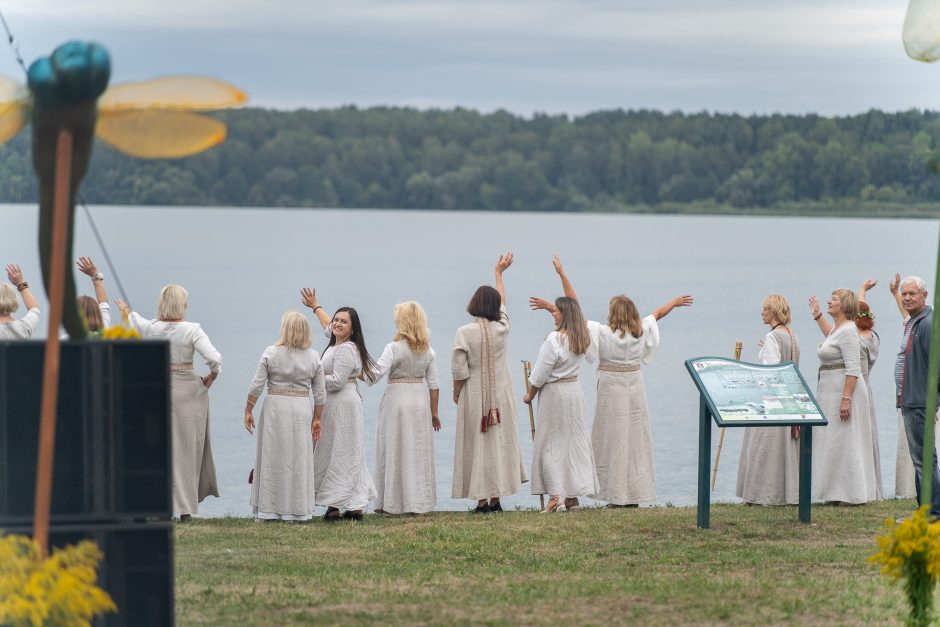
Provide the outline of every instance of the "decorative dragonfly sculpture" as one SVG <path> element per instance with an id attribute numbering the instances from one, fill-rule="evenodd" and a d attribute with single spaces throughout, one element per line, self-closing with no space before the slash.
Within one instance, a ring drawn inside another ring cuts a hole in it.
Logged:
<path id="1" fill-rule="evenodd" d="M 206 77 L 174 76 L 116 85 L 106 91 L 111 73 L 110 56 L 105 48 L 96 43 L 73 41 L 59 46 L 50 56 L 37 59 L 28 69 L 28 91 L 8 78 L 0 77 L 0 143 L 8 141 L 28 123 L 32 124 L 33 164 L 38 177 L 40 204 L 39 242 L 43 279 L 48 294 L 49 290 L 51 235 L 56 142 L 58 131 L 66 128 L 74 134 L 70 191 L 71 204 L 67 230 L 66 277 L 62 325 L 73 339 L 85 338 L 87 330 L 76 304 L 76 292 L 71 266 L 76 192 L 87 170 L 95 135 L 119 151 L 135 157 L 149 159 L 180 158 L 201 152 L 224 141 L 227 127 L 221 121 L 196 113 L 241 105 L 247 100 L 246 93 L 222 81 Z"/>

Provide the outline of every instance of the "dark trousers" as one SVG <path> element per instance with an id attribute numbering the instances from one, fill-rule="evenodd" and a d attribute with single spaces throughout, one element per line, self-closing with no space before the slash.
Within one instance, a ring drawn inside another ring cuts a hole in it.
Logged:
<path id="1" fill-rule="evenodd" d="M 921 482 L 922 478 L 925 424 L 925 408 L 902 408 L 902 413 L 907 434 L 907 439 L 911 457 L 915 472 L 915 483 L 918 503 L 921 503 Z M 940 470 L 938 470 L 938 460 L 937 451 L 933 450 L 932 474 L 933 478 L 931 492 L 932 501 L 930 514 L 940 519 Z"/>

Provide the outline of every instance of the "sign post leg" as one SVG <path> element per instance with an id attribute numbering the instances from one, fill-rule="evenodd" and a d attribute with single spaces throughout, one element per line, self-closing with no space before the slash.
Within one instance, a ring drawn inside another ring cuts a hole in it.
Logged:
<path id="1" fill-rule="evenodd" d="M 811 478 L 812 460 L 812 427 L 806 426 L 802 426 L 800 433 L 799 478 L 799 521 L 808 525 L 811 521 L 811 494 L 812 482 Z"/>
<path id="2" fill-rule="evenodd" d="M 698 499 L 697 518 L 697 528 L 708 529 L 710 525 L 710 494 L 709 485 L 711 450 L 711 417 L 704 396 L 700 396 L 699 437 Z"/>

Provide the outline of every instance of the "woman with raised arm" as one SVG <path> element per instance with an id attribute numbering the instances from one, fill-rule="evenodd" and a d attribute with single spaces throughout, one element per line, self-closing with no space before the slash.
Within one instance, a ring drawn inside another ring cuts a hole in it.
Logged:
<path id="1" fill-rule="evenodd" d="M 250 500 L 256 520 L 304 521 L 312 518 L 315 508 L 313 445 L 319 439 L 326 396 L 323 371 L 318 354 L 311 348 L 311 334 L 308 319 L 297 311 L 289 310 L 282 315 L 279 337 L 275 344 L 265 349 L 249 388 L 244 419 L 247 432 L 254 434 L 255 426 L 253 408 L 267 386 L 267 391 L 257 426 L 256 454 Z"/>
<path id="2" fill-rule="evenodd" d="M 131 310 L 124 300 L 116 300 L 118 307 L 132 326 L 145 338 L 167 340 L 170 345 L 172 449 L 173 465 L 173 510 L 179 514 L 180 522 L 187 522 L 198 510 L 198 504 L 208 496 L 219 496 L 211 444 L 208 390 L 221 372 L 221 356 L 199 324 L 184 320 L 188 304 L 188 292 L 180 285 L 167 285 L 160 291 L 156 319 L 148 320 Z M 196 352 L 201 355 L 210 371 L 201 378 L 194 369 L 193 359 Z"/>
<path id="3" fill-rule="evenodd" d="M 410 301 L 395 305 L 394 316 L 397 331 L 393 342 L 386 345 L 376 364 L 372 385 L 387 374 L 388 384 L 379 406 L 375 446 L 376 512 L 390 514 L 418 514 L 433 511 L 436 503 L 435 465 L 433 433 L 441 428 L 438 412 L 439 386 L 435 351 L 430 345 L 426 314 L 420 304 Z"/>
<path id="4" fill-rule="evenodd" d="M 591 336 L 577 300 L 567 296 L 556 298 L 552 312 L 556 327 L 544 340 L 529 379 L 529 390 L 523 400 L 529 405 L 539 395 L 537 426 L 533 451 L 531 490 L 533 494 L 550 496 L 543 513 L 557 512 L 564 503 L 565 510 L 574 511 L 580 509 L 579 497 L 597 494 L 600 490 L 590 438 L 587 431 L 585 402 L 578 376 L 591 344 Z"/>
<path id="5" fill-rule="evenodd" d="M 503 274 L 513 262 L 512 252 L 500 256 L 495 269 L 496 288 L 485 285 L 477 289 L 467 306 L 467 311 L 475 320 L 457 330 L 452 352 L 453 398 L 457 406 L 456 429 L 452 499 L 474 499 L 477 503 L 475 513 L 502 512 L 500 497 L 514 494 L 528 481 L 518 440 L 517 419 L 512 384 L 506 357 L 509 328 Z"/>
<path id="6" fill-rule="evenodd" d="M 736 495 L 746 503 L 761 505 L 799 504 L 799 427 L 765 427 L 745 427 L 740 453 L 736 489 Z M 787 299 L 779 294 L 771 294 L 764 299 L 761 312 L 762 322 L 771 328 L 760 343 L 759 360 L 761 364 L 779 364 L 790 361 L 798 365 L 800 356 L 798 338 L 791 328 L 791 310 Z"/>
<path id="7" fill-rule="evenodd" d="M 644 318 L 640 318 L 637 308 L 631 299 L 622 294 L 610 298 L 607 323 L 588 321 L 588 328 L 599 359 L 596 403 L 591 436 L 600 489 L 593 497 L 608 502 L 608 507 L 637 507 L 639 503 L 655 501 L 655 479 L 650 422 L 641 365 L 652 363 L 660 343 L 658 322 L 675 308 L 692 306 L 693 296 L 685 295 L 672 299 Z M 556 255 L 552 260 L 566 296 L 577 300 L 576 293 Z M 530 298 L 531 308 L 552 310 L 551 304 L 540 298 Z"/>
<path id="8" fill-rule="evenodd" d="M 813 500 L 843 504 L 859 504 L 876 500 L 878 496 L 876 461 L 873 456 L 873 437 L 868 392 L 864 383 L 858 385 L 861 374 L 861 339 L 855 321 L 858 315 L 858 299 L 851 290 L 841 288 L 833 291 L 827 305 L 827 311 L 833 322 L 823 321 L 830 330 L 817 352 L 820 362 L 817 399 L 828 421 L 828 426 L 814 428 L 813 465 Z M 809 299 L 818 323 L 821 318 L 816 297 Z"/>
<path id="9" fill-rule="evenodd" d="M 97 335 L 111 325 L 111 314 L 107 296 L 104 286 L 104 275 L 100 273 L 91 258 L 82 256 L 77 260 L 76 264 L 79 270 L 91 278 L 95 294 L 95 299 L 85 295 L 77 297 L 77 304 L 89 332 Z M 68 339 L 68 334 L 63 331 L 60 336 L 63 339 Z"/>
<path id="10" fill-rule="evenodd" d="M 9 281 L 16 289 L 6 284 L 0 284 L 0 340 L 27 340 L 32 336 L 39 322 L 40 312 L 38 302 L 24 279 L 20 267 L 15 264 L 9 264 L 5 267 Z M 16 291 L 20 293 L 27 311 L 25 315 L 19 319 L 14 319 L 12 315 L 19 307 Z"/>
<path id="11" fill-rule="evenodd" d="M 364 508 L 376 497 L 376 489 L 366 463 L 364 444 L 363 406 L 357 386 L 357 379 L 361 374 L 370 381 L 374 381 L 375 364 L 367 351 L 359 317 L 355 309 L 348 307 L 339 307 L 331 318 L 318 302 L 315 289 L 302 288 L 302 303 L 312 309 L 330 341 L 320 360 L 325 377 L 326 401 L 322 421 L 321 436 L 314 450 L 314 469 L 316 504 L 328 507 L 323 519 L 330 523 L 342 519 L 362 521 Z"/>

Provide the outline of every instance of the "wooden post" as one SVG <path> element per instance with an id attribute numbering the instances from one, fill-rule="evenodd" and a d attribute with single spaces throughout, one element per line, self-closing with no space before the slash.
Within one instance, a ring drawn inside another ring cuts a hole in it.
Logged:
<path id="1" fill-rule="evenodd" d="M 37 541 L 44 556 L 48 553 L 48 538 L 50 514 L 56 423 L 57 400 L 60 366 L 60 352 L 59 329 L 62 320 L 65 276 L 67 226 L 69 217 L 73 136 L 70 130 L 59 130 L 57 138 L 52 223 L 52 241 L 50 265 L 49 300 L 49 324 L 45 350 L 37 464 L 33 537 Z"/>
<path id="2" fill-rule="evenodd" d="M 530 362 L 526 360 L 522 360 L 524 368 L 524 380 L 527 395 L 530 390 L 529 378 L 531 371 L 531 366 Z M 531 403 L 527 404 L 530 421 L 530 430 L 532 439 L 534 444 L 536 430 L 535 425 L 535 419 L 533 409 Z M 544 495 L 540 494 L 539 496 L 540 502 L 540 511 L 545 509 Z"/>
<path id="3" fill-rule="evenodd" d="M 718 466 L 725 434 L 725 427 L 721 427 L 719 440 L 712 472 L 711 483 L 711 489 L 714 493 Z M 734 358 L 737 362 L 739 360 L 742 352 L 743 344 L 741 340 L 737 340 L 735 346 Z"/>

